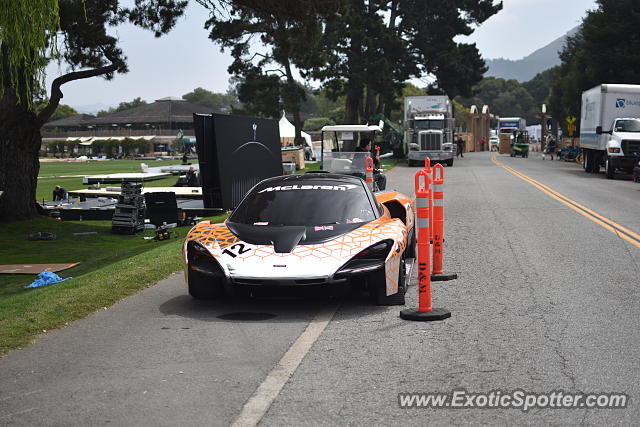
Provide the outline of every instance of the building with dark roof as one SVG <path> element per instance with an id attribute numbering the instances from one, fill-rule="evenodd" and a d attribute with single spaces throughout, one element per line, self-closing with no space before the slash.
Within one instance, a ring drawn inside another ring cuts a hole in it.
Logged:
<path id="1" fill-rule="evenodd" d="M 76 140 L 81 141 L 84 146 L 89 146 L 92 138 L 120 140 L 129 137 L 144 137 L 148 140 L 152 140 L 155 152 L 166 152 L 171 143 L 177 139 L 188 141 L 194 140 L 193 113 L 212 113 L 211 108 L 191 103 L 180 98 L 166 97 L 149 104 L 142 105 L 129 109 L 110 113 L 96 117 L 91 115 L 81 114 L 49 122 L 44 125 L 41 132 L 44 146 L 53 141 L 65 140 L 72 142 Z"/>

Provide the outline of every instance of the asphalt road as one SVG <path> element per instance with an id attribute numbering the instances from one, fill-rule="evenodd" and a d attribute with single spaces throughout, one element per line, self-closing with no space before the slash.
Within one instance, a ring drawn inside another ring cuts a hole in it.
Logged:
<path id="1" fill-rule="evenodd" d="M 459 274 L 458 281 L 433 284 L 434 305 L 449 308 L 453 317 L 437 323 L 411 323 L 398 318 L 399 307 L 377 307 L 357 296 L 342 300 L 336 312 L 261 420 L 261 425 L 589 425 L 604 424 L 637 425 L 640 419 L 640 294 L 640 249 L 492 162 L 490 153 L 469 153 L 445 171 L 446 232 L 445 270 Z M 229 425 L 316 314 L 337 302 L 333 300 L 236 301 L 228 304 L 194 301 L 187 296 L 182 276 L 178 275 L 62 330 L 49 332 L 32 345 L 0 359 L 0 425 Z M 528 160 L 497 156 L 501 162 L 635 232 L 640 234 L 640 184 L 587 175 L 575 164 L 544 160 L 534 153 Z M 463 388 L 472 393 L 520 389 L 530 392 L 623 392 L 632 397 L 627 409 L 533 409 L 525 413 L 516 409 L 401 409 L 398 404 L 399 392 L 446 392 Z M 388 174 L 389 186 L 412 194 L 414 168 L 397 167 Z M 218 316 L 242 312 L 254 313 L 250 318 L 226 320 Z M 417 306 L 416 287 L 410 288 L 408 306 Z"/>

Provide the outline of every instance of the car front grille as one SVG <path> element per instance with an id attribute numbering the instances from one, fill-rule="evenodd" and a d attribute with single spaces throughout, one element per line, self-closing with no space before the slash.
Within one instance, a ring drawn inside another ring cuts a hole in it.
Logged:
<path id="1" fill-rule="evenodd" d="M 630 140 L 623 140 L 621 144 L 623 153 L 627 156 L 631 156 L 635 153 L 640 153 L 640 141 Z"/>
<path id="2" fill-rule="evenodd" d="M 420 143 L 420 151 L 441 151 L 441 147 L 442 143 L 441 139 L 442 135 L 438 134 L 430 133 L 422 133 L 419 135 Z"/>
<path id="3" fill-rule="evenodd" d="M 234 278 L 232 282 L 239 285 L 260 286 L 285 286 L 308 285 L 322 285 L 327 283 L 327 279 L 323 278 L 305 279 L 256 279 L 238 278 Z"/>

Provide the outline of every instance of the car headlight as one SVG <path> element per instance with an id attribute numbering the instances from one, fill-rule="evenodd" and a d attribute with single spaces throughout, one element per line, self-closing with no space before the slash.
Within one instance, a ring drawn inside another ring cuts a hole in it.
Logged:
<path id="1" fill-rule="evenodd" d="M 205 247 L 199 243 L 191 240 L 187 245 L 187 259 L 189 268 L 198 272 L 212 276 L 218 276 L 216 277 L 224 276 L 224 271 L 218 262 Z"/>
<path id="2" fill-rule="evenodd" d="M 443 150 L 446 151 L 451 151 L 452 149 L 452 143 L 444 143 L 443 146 Z"/>
<path id="3" fill-rule="evenodd" d="M 419 145 L 416 143 L 410 143 L 409 146 L 409 150 L 412 151 L 418 151 L 419 149 Z"/>
<path id="4" fill-rule="evenodd" d="M 609 149 L 608 147 L 608 152 L 611 153 L 620 153 L 621 149 L 617 147 L 610 147 Z"/>
<path id="5" fill-rule="evenodd" d="M 366 274 L 379 269 L 384 268 L 386 258 L 393 245 L 393 240 L 385 240 L 367 248 L 359 253 L 338 270 L 338 272 L 333 276 L 338 279 L 353 275 Z"/>

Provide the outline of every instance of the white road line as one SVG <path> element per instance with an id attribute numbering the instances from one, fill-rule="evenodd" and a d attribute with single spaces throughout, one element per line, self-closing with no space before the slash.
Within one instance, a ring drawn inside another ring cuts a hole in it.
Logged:
<path id="1" fill-rule="evenodd" d="M 267 376 L 243 407 L 239 415 L 233 423 L 231 427 L 252 427 L 257 425 L 263 417 L 286 383 L 296 370 L 304 358 L 331 320 L 340 304 L 334 303 L 319 312 L 311 321 L 305 330 L 297 339 Z"/>

